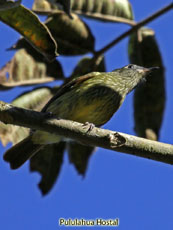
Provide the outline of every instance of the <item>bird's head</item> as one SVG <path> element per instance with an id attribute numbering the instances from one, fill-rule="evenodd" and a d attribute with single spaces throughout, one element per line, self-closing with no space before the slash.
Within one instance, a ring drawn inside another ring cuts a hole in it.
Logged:
<path id="1" fill-rule="evenodd" d="M 119 69 L 116 69 L 115 72 L 117 72 L 119 76 L 120 80 L 124 86 L 127 90 L 127 93 L 134 89 L 138 84 L 154 71 L 158 69 L 159 69 L 159 67 L 155 67 L 147 68 L 139 66 L 133 64 L 129 64 Z"/>

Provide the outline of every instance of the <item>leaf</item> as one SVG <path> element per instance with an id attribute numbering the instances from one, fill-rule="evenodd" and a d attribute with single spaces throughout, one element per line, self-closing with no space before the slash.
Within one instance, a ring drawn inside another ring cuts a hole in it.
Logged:
<path id="1" fill-rule="evenodd" d="M 40 111 L 41 109 L 47 102 L 55 93 L 57 91 L 57 87 L 52 88 L 46 87 L 40 87 L 42 88 L 37 88 L 33 90 L 29 91 L 27 91 L 23 94 L 19 95 L 16 99 L 13 100 L 12 105 L 20 107 Z M 0 123 L 0 138 L 4 147 L 8 142 L 12 142 L 14 144 L 18 143 L 20 141 L 26 137 L 29 133 L 29 129 L 17 126 L 10 125 L 6 125 L 2 123 Z"/>
<path id="2" fill-rule="evenodd" d="M 63 155 L 65 148 L 65 143 L 61 141 L 61 143 L 50 145 L 45 146 L 45 148 L 41 149 L 35 156 L 31 158 L 30 163 L 30 169 L 32 172 L 35 171 L 40 173 L 42 177 L 40 182 L 39 187 L 43 195 L 45 195 L 51 190 L 59 175 L 61 168 L 63 160 Z M 49 87 L 41 87 L 24 93 L 17 97 L 12 103 L 13 105 L 25 108 L 32 109 L 39 111 L 55 93 L 58 87 L 51 88 Z M 17 126 L 7 125 L 0 123 L 0 137 L 3 145 L 5 145 L 9 142 L 15 144 L 25 138 L 29 133 L 30 129 L 25 128 Z"/>
<path id="3" fill-rule="evenodd" d="M 94 49 L 95 40 L 90 30 L 86 24 L 77 16 L 74 16 L 73 20 L 70 19 L 65 13 L 61 12 L 53 15 L 49 17 L 45 24 L 51 30 L 52 34 L 57 42 L 59 43 L 59 53 L 63 55 L 78 55 L 86 53 L 91 51 L 93 53 Z M 27 52 L 28 52 L 32 54 L 34 57 L 38 56 L 38 53 L 33 55 L 33 51 L 31 52 L 30 52 L 31 48 L 25 40 L 26 39 L 20 39 L 11 49 L 27 48 Z"/>
<path id="4" fill-rule="evenodd" d="M 52 87 L 54 88 L 48 87 L 39 87 L 25 92 L 20 95 L 16 98 L 15 99 L 12 103 L 15 107 L 16 106 L 24 108 L 31 109 L 36 111 L 40 111 L 42 108 L 54 94 L 55 94 L 59 87 Z"/>
<path id="5" fill-rule="evenodd" d="M 54 8 L 56 9 L 59 7 L 55 5 L 55 7 L 48 1 L 46 0 L 35 0 L 33 4 L 32 9 L 33 11 L 48 12 L 50 13 Z"/>
<path id="6" fill-rule="evenodd" d="M 25 49 L 21 49 L 17 52 L 16 53 L 10 62 L 9 62 L 4 66 L 0 69 L 0 88 L 3 89 L 8 89 L 12 87 L 18 86 L 31 85 L 45 83 L 50 82 L 58 78 L 62 79 L 63 75 L 62 69 L 58 61 L 56 60 L 55 60 L 51 63 L 50 63 L 43 59 L 41 55 L 37 52 L 29 45 L 30 49 L 27 48 L 31 54 L 34 50 L 36 54 L 35 56 L 35 60 L 30 54 L 29 55 Z"/>
<path id="7" fill-rule="evenodd" d="M 17 143 L 26 137 L 27 135 L 28 137 L 29 131 L 31 129 L 29 129 L 22 127 L 9 125 L 5 125 L 5 124 L 0 122 L 0 138 L 3 146 L 6 146 L 9 142 L 13 142 L 11 143 L 15 144 Z"/>
<path id="8" fill-rule="evenodd" d="M 42 149 L 34 156 L 30 159 L 30 171 L 35 172 L 33 171 L 38 172 L 40 173 L 42 177 L 41 180 L 38 185 L 43 195 L 46 195 L 51 190 L 59 175 L 63 161 L 63 157 L 65 148 L 65 142 L 59 142 L 61 143 L 47 145 Z"/>
<path id="9" fill-rule="evenodd" d="M 136 35 L 136 33 L 131 36 L 129 43 L 129 54 L 130 62 L 136 64 L 141 65 L 147 67 L 159 66 L 161 68 L 157 71 L 152 73 L 152 75 L 147 77 L 146 83 L 136 88 L 134 95 L 134 107 L 135 129 L 136 132 L 139 136 L 154 140 L 158 140 L 159 136 L 159 133 L 162 122 L 164 112 L 166 96 L 165 95 L 165 83 L 164 68 L 161 55 L 159 49 L 158 45 L 156 41 L 155 35 L 153 30 L 145 28 L 141 28 Z"/>
<path id="10" fill-rule="evenodd" d="M 133 19 L 133 15 L 132 11 L 131 6 L 128 0 L 94 0 L 96 1 L 90 0 L 72 0 L 71 7 L 74 12 L 76 11 L 80 11 L 84 13 L 86 12 L 95 13 L 99 13 L 104 15 L 109 15 L 126 18 L 129 19 Z"/>
<path id="11" fill-rule="evenodd" d="M 50 14 L 52 10 L 53 12 L 53 9 L 58 9 L 58 6 L 51 4 L 49 1 L 45 0 L 34 0 L 34 2 L 32 6 L 32 10 L 37 13 L 45 13 L 45 14 L 49 12 Z"/>
<path id="12" fill-rule="evenodd" d="M 37 16 L 28 9 L 21 5 L 17 6 L 17 7 L 1 11 L 0 12 L 0 20 L 2 21 L 17 31 L 27 39 L 31 44 L 35 48 L 41 53 L 49 60 L 50 60 L 54 59 L 57 55 L 56 51 L 57 47 L 56 43 L 53 38 L 46 26 L 42 23 L 40 21 Z M 9 2 L 9 4 L 14 4 L 14 2 Z"/>
<path id="13" fill-rule="evenodd" d="M 133 13 L 131 5 L 128 0 L 71 0 L 71 9 L 74 13 L 81 14 L 85 16 L 90 17 L 94 19 L 108 21 L 120 22 L 124 22 L 125 23 L 126 21 L 124 20 L 121 21 L 120 18 L 122 18 L 127 19 L 127 24 L 128 23 L 130 22 L 128 21 L 133 19 Z M 35 0 L 33 5 L 33 9 L 35 12 L 42 13 L 50 13 L 50 12 L 54 13 L 59 10 L 61 10 L 61 7 L 58 7 L 58 4 L 55 4 L 56 0 Z"/>
<path id="14" fill-rule="evenodd" d="M 70 12 L 71 10 L 71 0 L 48 0 L 48 2 L 51 2 L 49 3 L 59 6 L 57 7 L 61 9 L 61 7 L 72 20 L 73 18 Z"/>
<path id="15" fill-rule="evenodd" d="M 46 75 L 50 77 L 54 77 L 56 79 L 63 79 L 64 77 L 63 71 L 61 66 L 59 62 L 56 60 L 51 61 L 51 62 L 46 60 L 37 50 L 33 48 L 30 44 L 25 38 L 22 38 L 18 40 L 16 44 L 15 44 L 7 50 L 21 49 L 24 48 L 28 54 L 32 56 L 36 62 L 40 62 L 45 64 L 46 66 Z"/>
<path id="16" fill-rule="evenodd" d="M 106 72 L 105 63 L 104 57 L 103 56 L 99 56 L 97 59 L 93 58 L 85 57 L 81 59 L 73 71 L 72 75 L 71 75 L 70 79 L 74 79 L 73 78 L 81 76 L 91 72 Z"/>
<path id="17" fill-rule="evenodd" d="M 70 19 L 64 12 L 60 12 L 60 13 L 53 14 L 53 15 L 49 17 L 45 24 L 48 27 L 57 43 L 59 44 L 59 53 L 63 55 L 77 55 L 84 54 L 88 52 L 93 52 L 94 50 L 94 45 L 95 41 L 93 36 L 90 30 L 86 24 L 79 17 L 75 15 L 73 15 L 73 20 Z"/>
<path id="18" fill-rule="evenodd" d="M 20 5 L 21 4 L 21 0 L 17 0 L 17 1 L 10 2 L 6 0 L 1 0 L 0 5 L 0 11 L 6 10 L 9 9 L 14 8 Z"/>
<path id="19" fill-rule="evenodd" d="M 89 160 L 92 154 L 95 150 L 97 148 L 90 146 L 82 145 L 76 142 L 75 142 L 72 141 L 67 143 L 68 147 L 68 149 L 69 159 L 72 164 L 74 164 L 75 167 L 79 174 L 85 176 L 85 175 L 88 165 Z"/>

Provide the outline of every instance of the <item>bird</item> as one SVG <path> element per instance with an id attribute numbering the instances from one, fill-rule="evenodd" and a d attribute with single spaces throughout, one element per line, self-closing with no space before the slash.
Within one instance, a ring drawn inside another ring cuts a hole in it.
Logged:
<path id="1" fill-rule="evenodd" d="M 142 81 L 155 70 L 159 67 L 146 68 L 132 64 L 130 64 L 121 68 L 113 70 L 112 72 L 92 72 L 72 80 L 66 84 L 59 88 L 57 92 L 48 102 L 43 108 L 41 112 L 49 113 L 53 114 L 55 118 L 60 119 L 60 118 L 79 122 L 93 124 L 98 127 L 100 127 L 110 120 L 113 115 L 120 107 L 125 99 L 126 95 L 130 92 Z M 58 143 L 63 140 L 63 137 L 43 131 L 37 130 L 32 130 L 30 135 L 6 151 L 3 158 L 6 162 L 10 163 L 11 169 L 16 169 L 20 167 L 40 150 L 49 144 Z"/>

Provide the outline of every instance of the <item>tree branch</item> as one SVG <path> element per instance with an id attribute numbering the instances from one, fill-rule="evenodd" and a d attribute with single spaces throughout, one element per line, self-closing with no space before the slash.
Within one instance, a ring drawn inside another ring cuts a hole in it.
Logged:
<path id="1" fill-rule="evenodd" d="M 98 51 L 93 55 L 98 56 L 99 56 L 106 52 L 115 45 L 123 39 L 130 35 L 131 34 L 136 31 L 141 27 L 152 21 L 163 14 L 172 9 L 173 9 L 173 3 L 170 4 L 163 8 L 159 10 L 150 16 L 139 22 L 131 28 L 122 34 L 114 40 L 104 47 Z"/>
<path id="2" fill-rule="evenodd" d="M 32 129 L 36 129 L 60 135 L 69 138 L 73 139 L 86 145 L 97 146 L 112 150 L 142 157 L 170 164 L 173 164 L 173 145 L 163 143 L 149 140 L 142 138 L 137 137 L 130 135 L 108 130 L 94 127 L 91 131 L 88 131 L 88 126 L 77 122 L 66 120 L 61 119 L 59 120 L 51 117 L 44 113 L 34 111 L 12 106 L 12 105 L 0 101 L 0 120 L 6 124 L 10 124 L 27 127 Z"/>

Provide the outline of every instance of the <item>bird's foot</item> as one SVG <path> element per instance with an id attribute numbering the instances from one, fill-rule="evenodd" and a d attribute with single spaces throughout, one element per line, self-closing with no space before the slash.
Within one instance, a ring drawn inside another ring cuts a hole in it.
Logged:
<path id="1" fill-rule="evenodd" d="M 84 126 L 88 126 L 88 128 L 87 133 L 91 131 L 92 131 L 92 129 L 96 126 L 92 123 L 86 122 L 82 125 Z"/>

